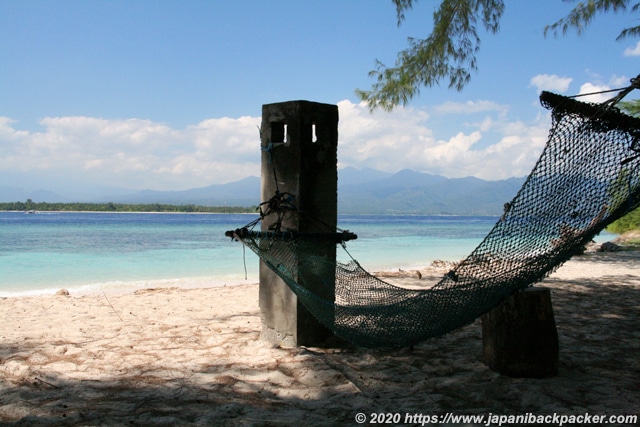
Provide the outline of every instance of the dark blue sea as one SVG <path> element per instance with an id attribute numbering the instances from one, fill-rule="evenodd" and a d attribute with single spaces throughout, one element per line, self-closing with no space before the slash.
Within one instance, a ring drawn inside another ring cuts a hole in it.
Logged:
<path id="1" fill-rule="evenodd" d="M 185 214 L 44 212 L 35 214 L 20 212 L 0 212 L 0 297 L 52 293 L 64 287 L 73 294 L 116 293 L 149 287 L 199 287 L 243 283 L 256 283 L 258 279 L 258 257 L 248 250 L 244 251 L 242 245 L 224 236 L 225 231 L 242 227 L 257 216 L 246 214 Z M 356 233 L 359 239 L 347 243 L 348 252 L 370 271 L 427 266 L 434 260 L 460 260 L 472 251 L 495 224 L 497 217 L 420 216 L 340 215 L 339 227 Z"/>

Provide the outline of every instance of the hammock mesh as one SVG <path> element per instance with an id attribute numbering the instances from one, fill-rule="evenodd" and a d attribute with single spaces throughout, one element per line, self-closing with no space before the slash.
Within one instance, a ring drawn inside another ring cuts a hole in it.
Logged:
<path id="1" fill-rule="evenodd" d="M 475 250 L 431 288 L 419 290 L 398 287 L 372 276 L 354 260 L 342 263 L 318 253 L 319 236 L 292 235 L 288 238 L 277 237 L 277 233 L 239 232 L 235 235 L 282 278 L 311 313 L 338 336 L 363 347 L 391 347 L 408 346 L 429 338 L 441 335 L 470 323 L 512 294 L 541 280 L 578 252 L 602 229 L 640 204 L 640 177 L 638 173 L 640 146 L 640 120 L 622 114 L 618 110 L 581 102 L 543 91 L 540 102 L 552 111 L 552 126 L 547 145 L 530 175 L 514 199 L 506 205 L 504 214 Z M 335 285 L 335 297 L 322 296 L 307 289 L 332 289 Z"/>

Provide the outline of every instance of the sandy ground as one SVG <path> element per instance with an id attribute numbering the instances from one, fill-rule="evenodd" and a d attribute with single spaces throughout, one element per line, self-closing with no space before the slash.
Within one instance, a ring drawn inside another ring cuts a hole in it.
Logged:
<path id="1" fill-rule="evenodd" d="M 64 296 L 60 295 L 0 299 L 0 425 L 110 426 L 161 425 L 357 425 L 355 415 L 362 412 L 370 422 L 372 413 L 394 413 L 399 424 L 422 424 L 413 415 L 477 414 L 482 415 L 559 414 L 640 415 L 640 252 L 594 253 L 574 258 L 543 283 L 551 289 L 560 343 L 560 371 L 557 377 L 542 379 L 510 378 L 491 371 L 481 361 L 482 347 L 480 321 L 446 336 L 424 342 L 412 349 L 380 350 L 358 349 L 276 348 L 259 340 L 260 327 L 257 284 L 201 289 L 149 289 L 125 295 Z M 411 277 L 400 279 L 414 284 L 431 276 L 424 270 L 422 279 Z"/>

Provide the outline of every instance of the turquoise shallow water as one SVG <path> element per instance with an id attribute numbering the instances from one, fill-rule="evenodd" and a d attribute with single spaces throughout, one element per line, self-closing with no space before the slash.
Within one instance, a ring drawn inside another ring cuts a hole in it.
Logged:
<path id="1" fill-rule="evenodd" d="M 243 251 L 242 245 L 223 236 L 225 231 L 241 227 L 253 219 L 255 215 L 223 214 L 43 213 L 28 215 L 21 212 L 0 212 L 0 297 L 21 295 L 51 293 L 64 287 L 74 294 L 127 291 L 138 288 L 161 286 L 210 286 L 245 282 L 245 264 L 247 269 L 246 282 L 255 283 L 258 279 L 258 258 L 249 251 Z M 359 239 L 348 243 L 348 251 L 368 270 L 417 267 L 427 265 L 434 260 L 459 260 L 469 254 L 495 224 L 497 217 L 457 217 L 340 215 L 339 227 L 358 233 Z"/>

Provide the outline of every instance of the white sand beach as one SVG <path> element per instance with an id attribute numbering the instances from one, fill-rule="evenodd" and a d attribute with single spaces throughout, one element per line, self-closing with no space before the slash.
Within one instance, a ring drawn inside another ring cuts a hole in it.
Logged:
<path id="1" fill-rule="evenodd" d="M 401 413 L 401 425 L 421 424 L 405 414 L 491 414 L 640 415 L 640 252 L 592 253 L 574 258 L 541 284 L 550 287 L 560 342 L 560 371 L 557 377 L 542 379 L 509 378 L 491 371 L 481 361 L 482 346 L 480 321 L 446 336 L 427 341 L 413 348 L 392 350 L 296 348 L 276 348 L 259 340 L 261 328 L 257 284 L 193 289 L 161 288 L 120 295 L 15 297 L 0 299 L 0 338 L 0 425 L 111 426 L 152 425 L 356 425 L 355 414 Z"/>

